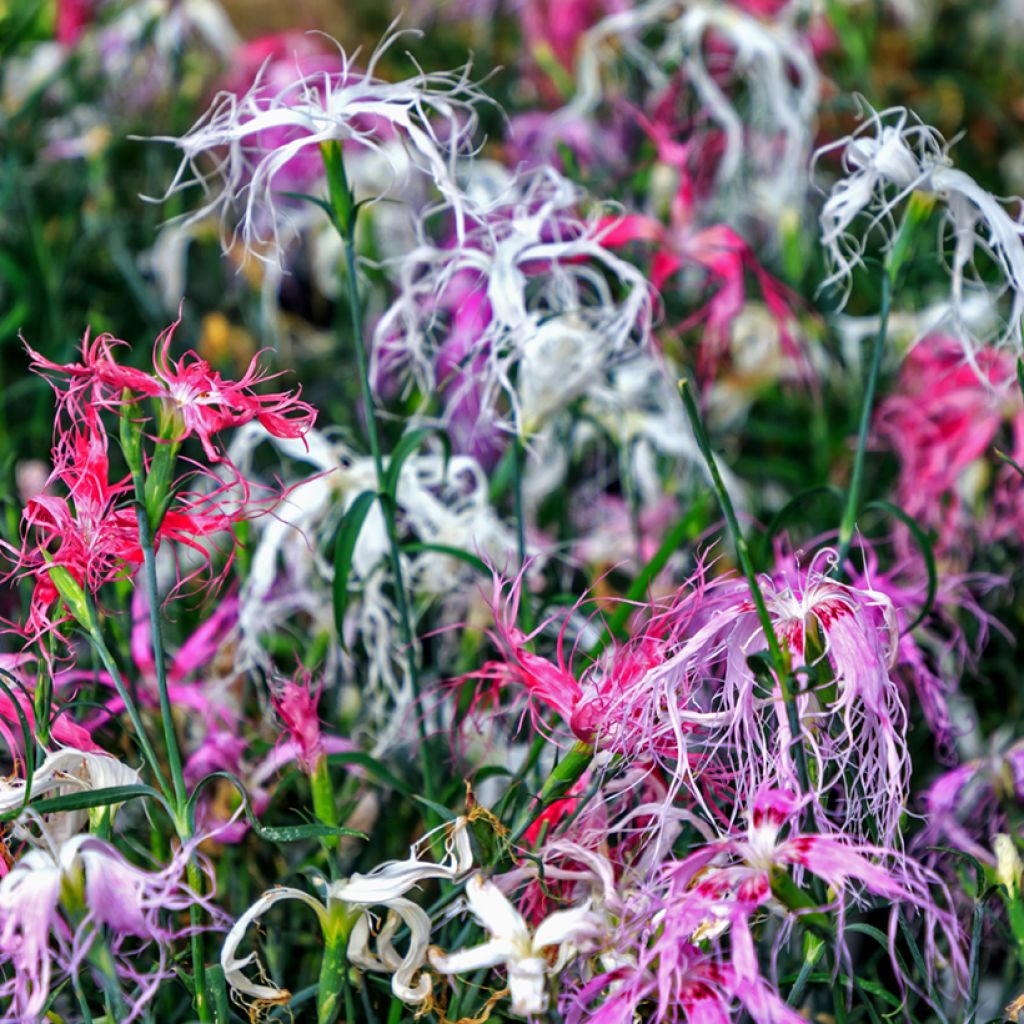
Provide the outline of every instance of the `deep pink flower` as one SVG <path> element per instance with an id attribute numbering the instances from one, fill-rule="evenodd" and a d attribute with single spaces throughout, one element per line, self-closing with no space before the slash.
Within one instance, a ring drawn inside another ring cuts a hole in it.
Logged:
<path id="1" fill-rule="evenodd" d="M 920 341 L 905 358 L 895 390 L 879 404 L 874 426 L 876 437 L 895 451 L 901 467 L 896 499 L 904 510 L 917 521 L 936 532 L 941 553 L 953 550 L 973 533 L 969 503 L 965 501 L 962 484 L 966 471 L 989 451 L 1001 427 L 1011 415 L 1019 422 L 1024 421 L 1019 395 L 1006 393 L 1007 386 L 1015 379 L 1013 358 L 989 348 L 978 351 L 975 366 L 966 362 L 960 341 L 937 333 Z"/>
<path id="2" fill-rule="evenodd" d="M 796 339 L 795 295 L 762 267 L 750 245 L 732 228 L 724 224 L 701 227 L 696 222 L 694 207 L 694 186 L 689 177 L 687 147 L 672 140 L 654 125 L 645 123 L 657 143 L 660 158 L 678 170 L 682 178 L 671 206 L 671 220 L 668 226 L 656 218 L 640 213 L 607 219 L 601 238 L 604 245 L 614 249 L 638 242 L 650 245 L 653 249 L 650 274 L 652 283 L 660 290 L 685 268 L 696 268 L 705 274 L 707 290 L 714 290 L 705 305 L 679 326 L 682 330 L 704 322 L 701 352 L 702 372 L 711 373 L 728 350 L 732 327 L 747 303 L 746 276 L 751 274 L 758 285 L 763 300 L 777 325 L 782 349 L 803 374 L 807 371 L 806 360 Z"/>
<path id="3" fill-rule="evenodd" d="M 123 391 L 127 389 L 135 399 L 156 399 L 179 430 L 168 439 L 179 442 L 193 435 L 197 436 L 210 463 L 225 459 L 215 440 L 220 431 L 256 420 L 275 438 L 301 439 L 314 423 L 317 411 L 299 398 L 299 391 L 265 394 L 254 390 L 275 376 L 263 371 L 256 355 L 240 381 L 226 380 L 194 351 L 176 360 L 169 355 L 174 332 L 180 323 L 180 316 L 158 336 L 153 349 L 153 373 L 122 366 L 114 358 L 114 347 L 126 344 L 106 334 L 91 342 L 84 336 L 82 363 L 59 365 L 29 348 L 32 369 L 47 377 L 57 392 L 59 404 L 75 419 L 84 418 L 86 405 L 117 409 L 124 405 Z"/>
<path id="4" fill-rule="evenodd" d="M 312 774 L 325 755 L 325 751 L 317 708 L 323 684 L 312 690 L 307 680 L 302 682 L 287 681 L 272 697 L 275 710 L 283 723 L 297 753 L 297 759 L 306 773 Z"/>
<path id="5" fill-rule="evenodd" d="M 18 549 L 4 545 L 14 564 L 11 576 L 29 576 L 35 581 L 28 617 L 21 631 L 33 641 L 57 630 L 69 618 L 50 570 L 63 569 L 87 596 L 95 597 L 106 584 L 133 575 L 143 562 L 131 485 L 128 481 L 110 482 L 106 434 L 93 407 L 84 404 L 81 419 L 59 433 L 53 453 L 54 468 L 45 491 L 27 503 L 22 516 L 22 546 Z M 207 561 L 213 556 L 204 539 L 224 532 L 244 514 L 244 509 L 224 511 L 206 495 L 197 499 L 181 494 L 168 511 L 154 539 L 157 547 L 165 540 L 183 544 L 204 556 Z M 60 485 L 65 494 L 49 493 Z"/>
<path id="6" fill-rule="evenodd" d="M 55 35 L 58 43 L 68 47 L 74 46 L 84 33 L 94 18 L 98 0 L 57 0 L 56 27 Z"/>

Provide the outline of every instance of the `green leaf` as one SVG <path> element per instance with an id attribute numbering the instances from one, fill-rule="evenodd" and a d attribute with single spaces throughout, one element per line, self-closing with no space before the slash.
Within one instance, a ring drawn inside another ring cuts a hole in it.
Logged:
<path id="1" fill-rule="evenodd" d="M 809 499 L 821 494 L 826 494 L 835 498 L 841 509 L 845 499 L 841 489 L 828 484 L 811 487 L 803 490 L 790 499 L 775 515 L 768 525 L 763 535 L 765 545 L 770 544 L 783 524 L 787 521 L 794 511 L 804 510 Z M 769 552 L 761 551 L 762 556 Z"/>
<path id="2" fill-rule="evenodd" d="M 327 755 L 328 764 L 358 764 L 377 777 L 379 781 L 390 787 L 403 796 L 411 798 L 412 794 L 407 785 L 390 772 L 382 763 L 370 755 L 360 751 L 342 752 Z"/>
<path id="3" fill-rule="evenodd" d="M 356 497 L 343 516 L 337 530 L 334 554 L 333 604 L 334 618 L 340 646 L 345 650 L 344 622 L 349 596 L 348 583 L 356 544 L 363 524 L 377 495 L 370 491 L 363 491 Z"/>
<path id="4" fill-rule="evenodd" d="M 1020 476 L 1024 477 L 1024 468 L 1021 467 L 1019 463 L 1010 456 L 999 449 L 993 449 L 994 453 L 999 459 L 1013 468 Z"/>
<path id="5" fill-rule="evenodd" d="M 478 557 L 462 549 L 450 545 L 419 542 L 410 542 L 402 546 L 403 551 L 412 554 L 423 552 L 432 552 L 444 555 L 461 561 L 486 576 L 491 577 L 492 570 Z"/>
<path id="6" fill-rule="evenodd" d="M 220 770 L 206 775 L 198 782 L 189 799 L 186 810 L 190 824 L 194 830 L 195 820 L 195 810 L 199 794 L 207 784 L 219 778 L 227 780 L 237 789 L 243 800 L 243 807 L 246 818 L 255 833 L 264 840 L 279 843 L 286 843 L 329 836 L 350 836 L 366 839 L 367 835 L 356 830 L 317 823 L 289 826 L 263 826 L 253 812 L 249 795 L 242 781 L 231 772 Z"/>
<path id="7" fill-rule="evenodd" d="M 35 763 L 35 746 L 32 728 L 21 704 L 16 698 L 13 690 L 4 678 L 9 679 L 28 696 L 23 683 L 7 671 L 0 668 L 0 688 L 8 698 L 17 715 L 22 736 L 23 749 L 25 753 L 25 783 L 24 796 L 21 805 L 0 816 L 0 823 L 17 818 L 26 808 L 30 799 Z"/>
<path id="8" fill-rule="evenodd" d="M 61 811 L 81 810 L 121 803 L 137 797 L 152 798 L 167 806 L 162 795 L 151 787 L 140 784 L 134 784 L 88 790 L 41 799 L 32 803 L 33 809 L 40 813 L 51 813 Z"/>
<path id="9" fill-rule="evenodd" d="M 915 619 L 902 631 L 903 635 L 910 633 L 925 620 L 932 608 L 936 597 L 938 580 L 936 563 L 932 544 L 923 530 L 903 509 L 893 503 L 879 499 L 865 504 L 865 510 L 875 508 L 888 513 L 904 524 L 911 533 L 925 560 L 928 580 L 925 602 Z"/>
<path id="10" fill-rule="evenodd" d="M 400 437 L 387 461 L 387 468 L 384 472 L 384 492 L 392 502 L 396 500 L 398 493 L 398 482 L 402 468 L 431 434 L 436 434 L 444 445 L 444 466 L 451 459 L 452 443 L 444 432 L 434 427 L 421 427 Z"/>
<path id="11" fill-rule="evenodd" d="M 450 809 L 444 806 L 419 795 L 414 795 L 413 799 L 434 811 L 440 817 L 442 821 L 452 821 L 457 817 Z"/>

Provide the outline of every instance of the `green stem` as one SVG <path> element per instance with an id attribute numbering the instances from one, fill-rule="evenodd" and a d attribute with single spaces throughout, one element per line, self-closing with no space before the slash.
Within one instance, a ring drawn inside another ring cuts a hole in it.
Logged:
<path id="1" fill-rule="evenodd" d="M 509 842 L 514 843 L 522 837 L 536 818 L 551 804 L 565 796 L 582 776 L 591 763 L 594 753 L 594 747 L 582 741 L 577 741 L 567 754 L 556 765 L 545 782 L 534 806 L 528 809 L 524 818 L 510 836 Z"/>
<path id="2" fill-rule="evenodd" d="M 154 777 L 164 796 L 170 800 L 171 791 L 162 773 L 159 760 L 146 732 L 137 709 L 125 683 L 118 666 L 102 635 L 96 613 L 90 602 L 91 619 L 88 634 L 91 643 L 112 680 L 133 726 L 142 753 Z"/>
<path id="3" fill-rule="evenodd" d="M 136 470 L 133 475 L 139 536 L 144 562 L 144 575 L 150 619 L 151 642 L 167 756 L 173 785 L 176 826 L 180 840 L 187 843 L 191 838 L 191 829 L 185 811 L 188 801 L 180 746 L 175 728 L 167 681 L 165 654 L 160 617 L 160 604 L 153 535 L 160 522 L 152 523 L 142 471 Z M 213 1021 L 206 985 L 203 934 L 198 930 L 200 923 L 200 909 L 193 905 L 190 909 L 190 922 L 192 926 L 191 947 L 193 966 L 195 1008 L 202 1024 Z M 191 858 L 187 867 L 189 883 L 197 892 L 202 883 L 202 874 Z"/>
<path id="4" fill-rule="evenodd" d="M 201 930 L 201 912 L 199 907 L 193 904 L 189 909 L 190 923 L 192 934 L 190 940 L 195 991 L 194 996 L 196 1010 L 201 1022 L 212 1022 L 214 1018 L 208 994 L 206 983 L 204 938 Z M 189 859 L 187 866 L 187 875 L 190 886 L 198 896 L 201 892 L 204 877 L 193 857 Z"/>
<path id="5" fill-rule="evenodd" d="M 174 727 L 173 714 L 168 688 L 160 612 L 160 605 L 153 538 L 153 528 L 147 506 L 144 482 L 140 474 L 136 472 L 133 476 L 140 543 L 144 562 L 144 577 L 149 609 L 151 642 L 165 742 L 175 798 L 175 806 L 180 814 L 188 799 L 178 738 Z"/>
<path id="6" fill-rule="evenodd" d="M 839 548 L 836 569 L 842 574 L 848 557 L 860 508 L 866 448 L 883 352 L 886 344 L 894 274 L 894 268 L 888 263 L 882 281 L 879 326 L 872 348 L 867 369 L 861 408 L 857 443 L 849 488 L 839 531 Z"/>
<path id="7" fill-rule="evenodd" d="M 353 1024 L 355 1019 L 351 1004 L 351 992 L 347 983 L 348 965 L 346 953 L 346 943 L 352 923 L 344 906 L 340 904 L 330 908 L 323 926 L 325 945 L 321 966 L 317 996 L 317 1024 L 334 1024 L 339 1012 L 343 994 L 346 1005 L 347 1024 Z"/>
<path id="8" fill-rule="evenodd" d="M 520 618 L 525 632 L 529 634 L 533 631 L 534 623 L 530 590 L 526 583 L 527 547 L 524 507 L 523 485 L 526 452 L 522 436 L 517 432 L 513 441 L 513 478 L 518 557 L 522 578 L 520 589 Z"/>
<path id="9" fill-rule="evenodd" d="M 336 217 L 335 225 L 342 240 L 347 274 L 353 348 L 355 352 L 362 401 L 365 412 L 367 437 L 376 473 L 378 492 L 387 533 L 390 565 L 394 581 L 395 598 L 402 640 L 415 703 L 418 708 L 421 694 L 414 633 L 406 590 L 404 583 L 394 507 L 386 488 L 385 470 L 365 347 L 362 309 L 358 286 L 355 235 L 357 209 L 346 178 L 342 153 L 338 143 L 326 143 L 322 148 L 331 201 Z M 427 742 L 426 723 L 422 714 L 417 714 L 420 739 L 419 755 L 426 799 L 433 800 L 435 795 L 432 766 Z"/>
<path id="10" fill-rule="evenodd" d="M 339 822 L 333 786 L 326 757 L 321 757 L 314 767 L 310 777 L 314 813 L 321 822 L 336 828 Z M 322 837 L 321 842 L 327 852 L 338 848 L 338 837 L 333 835 Z"/>
<path id="11" fill-rule="evenodd" d="M 710 446 L 710 442 L 688 381 L 683 379 L 678 387 L 698 445 L 709 471 L 714 489 L 736 549 L 737 557 L 755 607 L 784 703 L 792 736 L 791 743 L 801 789 L 806 794 L 810 789 L 807 762 L 801 734 L 801 726 L 792 683 L 792 668 L 790 656 L 778 640 L 750 555 L 749 548 Z"/>

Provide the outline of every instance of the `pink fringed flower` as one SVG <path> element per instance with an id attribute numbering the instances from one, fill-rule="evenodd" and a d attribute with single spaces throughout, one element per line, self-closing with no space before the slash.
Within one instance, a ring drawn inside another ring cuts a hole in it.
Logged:
<path id="1" fill-rule="evenodd" d="M 296 758 L 306 773 L 311 774 L 326 755 L 317 708 L 322 684 L 312 691 L 308 682 L 296 682 L 288 681 L 272 696 L 274 708 L 285 727 L 295 749 Z"/>
<path id="2" fill-rule="evenodd" d="M 773 901 L 773 882 L 780 872 L 795 868 L 828 884 L 838 916 L 837 938 L 843 958 L 849 959 L 842 941 L 847 904 L 865 905 L 865 894 L 878 898 L 893 907 L 894 921 L 889 940 L 895 945 L 895 915 L 921 913 L 926 967 L 937 974 L 940 966 L 950 966 L 956 986 L 965 984 L 967 968 L 960 926 L 950 907 L 949 894 L 939 878 L 920 863 L 890 847 L 857 842 L 841 832 L 833 834 L 799 833 L 797 817 L 809 801 L 785 790 L 762 788 L 756 793 L 750 807 L 746 835 L 730 835 L 664 867 L 672 881 L 668 901 L 684 906 L 691 892 L 698 901 L 704 900 L 712 910 L 706 920 L 712 928 L 714 920 L 727 921 L 732 933 L 733 966 L 743 974 L 756 963 L 749 935 L 750 918 L 756 909 Z M 806 904 L 786 906 L 788 911 L 800 913 L 808 909 Z M 894 951 L 892 963 L 902 977 Z M 788 890 L 779 890 L 785 902 Z"/>
<path id="3" fill-rule="evenodd" d="M 930 335 L 917 344 L 906 357 L 895 390 L 880 403 L 875 420 L 876 437 L 893 449 L 901 465 L 896 499 L 911 517 L 936 532 L 940 553 L 953 552 L 974 533 L 971 470 L 991 449 L 1003 424 L 1012 416 L 1016 425 L 1024 421 L 1019 395 L 1007 392 L 1015 377 L 1014 361 L 1008 354 L 990 350 L 978 351 L 974 366 L 967 361 L 960 340 L 942 335 Z"/>
<path id="4" fill-rule="evenodd" d="M 220 432 L 256 420 L 275 438 L 300 439 L 313 425 L 317 411 L 299 398 L 299 391 L 264 394 L 255 390 L 274 376 L 263 371 L 256 355 L 240 381 L 226 380 L 193 351 L 176 360 L 169 355 L 173 336 L 180 323 L 180 315 L 155 341 L 153 353 L 153 373 L 122 366 L 114 358 L 114 347 L 126 344 L 106 334 L 90 342 L 88 332 L 82 344 L 83 362 L 65 365 L 57 364 L 29 348 L 33 369 L 51 380 L 62 406 L 78 419 L 86 405 L 119 409 L 125 404 L 124 391 L 132 392 L 128 400 L 155 399 L 161 406 L 161 416 L 169 419 L 177 431 L 166 440 L 180 442 L 195 434 L 210 462 L 220 462 L 225 457 L 215 441 Z"/>
<path id="5" fill-rule="evenodd" d="M 34 584 L 28 619 L 21 631 L 33 641 L 56 631 L 67 618 L 61 599 L 68 600 L 68 594 L 61 594 L 52 574 L 55 569 L 64 572 L 88 596 L 96 596 L 104 585 L 133 574 L 143 562 L 136 516 L 131 500 L 132 486 L 126 481 L 110 483 L 106 435 L 93 408 L 84 406 L 82 420 L 60 433 L 53 454 L 54 469 L 45 491 L 27 503 L 22 515 L 23 533 L 21 549 L 7 548 L 15 564 L 13 574 L 32 577 Z M 201 539 L 225 530 L 235 518 L 204 501 L 186 501 L 173 504 L 156 534 L 156 544 L 166 539 L 185 544 L 210 557 Z M 48 492 L 58 483 L 66 492 L 62 497 Z M 82 609 L 73 609 L 75 617 L 81 617 Z"/>
<path id="6" fill-rule="evenodd" d="M 690 736 L 694 753 L 710 732 L 721 727 L 724 717 L 701 702 L 698 684 L 703 674 L 710 674 L 712 662 L 694 663 L 685 671 L 673 672 L 677 650 L 689 624 L 699 615 L 707 586 L 700 571 L 679 591 L 669 611 L 660 610 L 635 639 L 625 644 L 612 644 L 577 675 L 566 637 L 573 617 L 568 615 L 559 627 L 555 647 L 555 661 L 531 651 L 529 644 L 543 635 L 546 623 L 529 636 L 516 626 L 520 580 L 504 595 L 497 581 L 492 601 L 495 619 L 493 636 L 504 658 L 489 663 L 471 677 L 504 686 L 519 687 L 528 698 L 535 725 L 541 729 L 540 707 L 555 711 L 577 739 L 620 753 L 648 756 L 660 753 L 686 762 L 690 755 Z"/>

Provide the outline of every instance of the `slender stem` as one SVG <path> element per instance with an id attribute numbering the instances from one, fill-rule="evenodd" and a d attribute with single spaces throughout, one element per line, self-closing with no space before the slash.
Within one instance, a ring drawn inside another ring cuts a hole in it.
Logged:
<path id="1" fill-rule="evenodd" d="M 526 528 L 524 508 L 523 483 L 525 467 L 525 447 L 522 436 L 517 432 L 513 441 L 513 479 L 518 558 L 522 578 L 520 590 L 520 616 L 524 631 L 528 634 L 532 632 L 534 624 L 531 596 L 526 580 L 527 551 Z"/>
<path id="2" fill-rule="evenodd" d="M 144 562 L 144 576 L 149 608 L 151 641 L 167 755 L 174 793 L 176 826 L 181 840 L 186 843 L 191 837 L 191 830 L 185 810 L 188 800 L 180 747 L 175 729 L 166 673 L 166 662 L 160 617 L 160 604 L 153 536 L 155 527 L 150 518 L 144 479 L 141 471 L 134 471 L 133 475 L 139 536 Z M 213 1018 L 207 995 L 205 971 L 205 954 L 203 936 L 199 929 L 200 909 L 193 905 L 190 909 L 190 922 L 192 926 L 191 946 L 193 969 L 195 1007 L 201 1022 L 211 1022 Z M 191 858 L 187 866 L 188 882 L 197 892 L 202 883 L 202 874 Z"/>
<path id="3" fill-rule="evenodd" d="M 791 741 L 799 781 L 803 792 L 808 793 L 810 789 L 807 761 L 802 739 L 799 715 L 792 683 L 792 666 L 789 654 L 779 642 L 750 555 L 748 544 L 742 531 L 731 500 L 722 478 L 688 380 L 683 380 L 678 387 L 699 448 L 708 468 L 714 489 L 734 542 L 739 562 L 755 607 L 785 706 L 792 737 Z"/>
<path id="4" fill-rule="evenodd" d="M 151 642 L 165 742 L 177 809 L 181 811 L 187 802 L 187 790 L 185 785 L 180 747 L 174 725 L 173 716 L 166 675 L 166 664 L 160 618 L 160 606 L 153 537 L 153 528 L 147 508 L 144 480 L 137 472 L 133 477 L 139 535 L 144 562 L 144 576 L 149 608 Z"/>
<path id="5" fill-rule="evenodd" d="M 91 623 L 88 635 L 91 643 L 112 680 L 134 728 L 139 745 L 154 777 L 164 796 L 170 799 L 171 792 L 167 782 L 162 773 L 159 760 L 146 732 L 137 709 L 122 676 L 115 660 L 102 635 L 94 609 L 90 607 L 91 614 Z"/>
<path id="6" fill-rule="evenodd" d="M 347 274 L 353 348 L 355 352 L 362 401 L 365 412 L 367 437 L 376 473 L 378 492 L 387 533 L 390 565 L 394 582 L 395 599 L 407 667 L 415 701 L 418 709 L 421 695 L 415 638 L 403 575 L 393 502 L 387 491 L 383 456 L 365 347 L 362 308 L 358 285 L 355 239 L 356 210 L 344 171 L 343 159 L 339 146 L 328 144 L 322 150 L 327 171 L 332 204 L 336 212 L 336 226 L 342 240 Z M 420 738 L 419 756 L 426 798 L 433 801 L 435 790 L 424 715 L 416 714 Z"/>
<path id="7" fill-rule="evenodd" d="M 201 912 L 199 907 L 194 904 L 189 907 L 190 924 L 192 931 L 190 942 L 193 965 L 194 995 L 195 1005 L 200 1021 L 206 1023 L 215 1020 L 209 1001 L 206 983 L 204 936 L 201 930 Z M 187 875 L 190 887 L 199 895 L 203 882 L 203 876 L 194 858 L 190 858 L 187 865 Z"/>
<path id="8" fill-rule="evenodd" d="M 867 369 L 861 408 L 857 443 L 849 488 L 839 531 L 839 547 L 836 571 L 842 573 L 849 553 L 859 512 L 867 441 L 882 358 L 887 336 L 894 273 L 892 266 L 887 266 L 882 281 L 879 328 L 874 340 Z"/>

